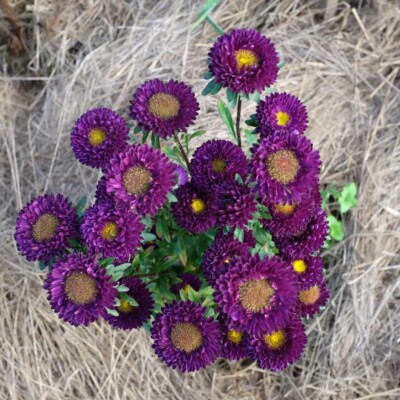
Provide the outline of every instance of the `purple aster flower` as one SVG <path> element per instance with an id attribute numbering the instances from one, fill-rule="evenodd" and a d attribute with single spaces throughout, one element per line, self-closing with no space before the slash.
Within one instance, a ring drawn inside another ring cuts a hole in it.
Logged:
<path id="1" fill-rule="evenodd" d="M 312 317 L 320 311 L 320 308 L 326 305 L 328 301 L 329 297 L 329 292 L 323 279 L 315 282 L 310 281 L 306 282 L 302 282 L 299 287 L 297 308 L 300 316 L 305 317 L 307 316 Z"/>
<path id="2" fill-rule="evenodd" d="M 277 80 L 279 58 L 272 42 L 267 38 L 255 30 L 247 29 L 237 29 L 229 33 L 221 35 L 211 49 L 209 53 L 210 64 L 209 65 L 209 70 L 215 78 L 216 83 L 221 83 L 223 87 L 227 87 L 233 92 L 237 92 L 252 93 L 256 90 L 261 93 L 264 89 L 272 85 Z"/>
<path id="3" fill-rule="evenodd" d="M 217 279 L 214 298 L 220 310 L 227 315 L 229 322 L 229 328 L 253 334 L 261 330 L 276 329 L 289 321 L 292 316 L 292 308 L 296 304 L 297 286 L 297 280 L 290 264 L 282 260 L 275 258 L 261 260 L 258 254 L 253 256 L 244 253 L 229 260 L 227 272 Z"/>
<path id="4" fill-rule="evenodd" d="M 265 202 L 282 203 L 300 202 L 303 195 L 311 190 L 317 185 L 321 162 L 318 151 L 313 150 L 313 146 L 311 141 L 303 135 L 299 135 L 296 133 L 275 133 L 262 139 L 260 143 L 253 148 L 253 154 L 251 162 L 251 172 L 256 185 Z"/>
<path id="5" fill-rule="evenodd" d="M 171 287 L 171 292 L 177 295 L 179 295 L 180 290 L 183 289 L 187 292 L 187 286 L 190 286 L 194 291 L 198 291 L 200 289 L 201 285 L 201 280 L 196 275 L 189 273 L 183 273 L 178 276 L 178 277 L 183 281 L 176 284 Z"/>
<path id="6" fill-rule="evenodd" d="M 106 321 L 115 328 L 126 330 L 137 329 L 141 327 L 144 323 L 148 321 L 151 315 L 151 311 L 154 306 L 154 302 L 151 293 L 142 280 L 132 276 L 122 278 L 119 283 L 129 288 L 129 291 L 125 293 L 133 298 L 138 304 L 138 306 L 133 306 L 128 302 L 120 298 L 120 305 L 114 308 L 120 313 L 117 317 L 107 313 L 105 316 Z"/>
<path id="7" fill-rule="evenodd" d="M 286 203 L 269 203 L 267 204 L 273 219 L 263 220 L 263 224 L 264 228 L 270 231 L 276 238 L 298 236 L 306 230 L 309 223 L 321 206 L 321 196 L 317 185 L 313 190 L 303 195 L 299 203 L 294 201 Z"/>
<path id="8" fill-rule="evenodd" d="M 132 209 L 136 209 L 139 215 L 143 215 L 147 214 L 154 215 L 163 206 L 167 199 L 167 195 L 173 188 L 176 175 L 174 164 L 160 151 L 145 145 L 133 145 L 127 147 L 125 151 L 115 156 L 111 161 L 106 174 L 107 180 L 107 193 L 112 194 L 116 202 L 128 204 Z"/>
<path id="9" fill-rule="evenodd" d="M 81 228 L 83 237 L 88 246 L 89 251 L 97 254 L 101 252 L 104 258 L 111 257 L 115 257 L 115 262 L 120 263 L 127 262 L 136 252 L 138 247 L 140 247 L 142 238 L 141 236 L 144 226 L 140 221 L 138 216 L 134 214 L 129 208 L 125 207 L 117 208 L 111 200 L 98 203 L 86 211 Z"/>
<path id="10" fill-rule="evenodd" d="M 105 168 L 113 156 L 123 150 L 127 144 L 129 131 L 125 120 L 112 110 L 105 108 L 99 108 L 88 111 L 77 120 L 71 134 L 71 142 L 73 151 L 77 159 L 83 164 L 95 168 Z"/>
<path id="11" fill-rule="evenodd" d="M 292 259 L 296 259 L 305 255 L 309 255 L 320 250 L 324 243 L 329 231 L 326 216 L 323 210 L 319 209 L 307 226 L 306 230 L 297 236 L 275 239 L 274 240 L 281 253 L 285 258 Z"/>
<path id="12" fill-rule="evenodd" d="M 171 136 L 178 131 L 185 131 L 193 123 L 197 116 L 199 108 L 199 105 L 193 92 L 188 86 L 181 82 L 172 80 L 166 82 L 157 79 L 146 82 L 137 89 L 131 101 L 130 112 L 130 116 L 138 122 L 138 125 L 146 131 L 150 131 L 165 139 Z"/>
<path id="13" fill-rule="evenodd" d="M 95 197 L 96 199 L 96 203 L 107 201 L 113 201 L 113 197 L 111 194 L 107 193 L 106 186 L 107 188 L 107 179 L 105 175 L 104 174 L 99 180 L 96 187 Z"/>
<path id="14" fill-rule="evenodd" d="M 248 336 L 246 332 L 230 329 L 229 328 L 225 317 L 223 317 L 221 313 L 218 319 L 219 319 L 221 332 L 222 332 L 222 346 L 221 357 L 229 360 L 238 361 L 243 359 L 249 357 L 248 342 Z"/>
<path id="15" fill-rule="evenodd" d="M 321 282 L 323 279 L 323 264 L 322 259 L 320 255 L 314 256 L 307 255 L 291 260 L 291 264 L 295 273 L 299 280 L 299 282 L 305 283 L 308 282 Z"/>
<path id="16" fill-rule="evenodd" d="M 42 261 L 48 263 L 52 258 L 61 255 L 69 245 L 69 239 L 79 237 L 79 222 L 76 210 L 68 200 L 60 194 L 40 196 L 30 202 L 20 211 L 16 221 L 15 238 L 19 252 L 26 257 L 28 261 Z"/>
<path id="17" fill-rule="evenodd" d="M 256 211 L 257 205 L 254 194 L 248 186 L 240 184 L 235 181 L 229 181 L 221 184 L 218 188 L 218 211 L 217 213 L 218 223 L 223 226 L 228 226 L 244 228 L 247 223 L 251 220 L 255 211 Z"/>
<path id="18" fill-rule="evenodd" d="M 221 231 L 217 233 L 217 234 L 210 248 L 204 253 L 202 265 L 203 273 L 205 278 L 210 285 L 214 287 L 219 276 L 227 271 L 229 261 L 236 255 L 243 253 L 248 253 L 249 248 L 250 246 L 245 242 L 242 243 L 238 240 L 234 238 L 233 234 L 225 234 Z"/>
<path id="19" fill-rule="evenodd" d="M 250 339 L 250 353 L 257 363 L 260 368 L 277 371 L 285 369 L 289 365 L 300 359 L 305 347 L 307 339 L 302 321 L 296 318 L 282 328 L 260 333 Z"/>
<path id="20" fill-rule="evenodd" d="M 301 101 L 296 97 L 287 93 L 273 93 L 265 98 L 265 101 L 260 101 L 257 107 L 256 116 L 258 123 L 257 132 L 260 132 L 262 136 L 268 135 L 275 132 L 292 132 L 296 131 L 299 134 L 303 134 L 307 128 L 308 122 L 307 110 Z"/>
<path id="21" fill-rule="evenodd" d="M 151 335 L 154 342 L 153 347 L 157 355 L 170 367 L 178 370 L 182 372 L 199 370 L 214 362 L 216 358 L 220 355 L 222 335 L 217 322 L 212 318 L 205 318 L 206 308 L 198 304 L 187 301 L 174 301 L 163 308 L 160 314 L 157 315 L 152 326 Z"/>
<path id="22" fill-rule="evenodd" d="M 187 183 L 177 189 L 176 194 L 178 201 L 173 204 L 173 214 L 176 221 L 180 226 L 189 232 L 196 234 L 202 233 L 215 226 L 216 222 L 216 217 L 215 210 L 216 206 L 215 197 L 213 193 L 200 190 L 191 183 Z"/>
<path id="23" fill-rule="evenodd" d="M 209 140 L 203 144 L 196 150 L 190 163 L 190 172 L 193 183 L 206 189 L 209 189 L 211 185 L 222 183 L 228 180 L 234 180 L 237 173 L 245 179 L 248 167 L 248 163 L 245 155 L 240 147 L 229 141 L 223 140 Z"/>
<path id="24" fill-rule="evenodd" d="M 188 173 L 187 173 L 186 169 L 179 165 L 176 165 L 176 169 L 175 170 L 177 177 L 177 185 L 180 186 L 181 186 L 187 183 L 189 179 Z"/>
<path id="25" fill-rule="evenodd" d="M 63 319 L 73 325 L 87 325 L 100 317 L 104 317 L 107 313 L 106 308 L 113 308 L 114 303 L 118 292 L 110 277 L 106 275 L 106 270 L 98 265 L 92 257 L 79 253 L 69 254 L 65 259 L 55 262 L 52 269 L 48 274 L 43 287 L 48 291 L 48 299 L 52 308 Z"/>

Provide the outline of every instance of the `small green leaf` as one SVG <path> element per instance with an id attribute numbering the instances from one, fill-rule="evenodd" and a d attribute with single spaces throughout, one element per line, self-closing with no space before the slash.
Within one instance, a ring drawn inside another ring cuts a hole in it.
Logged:
<path id="1" fill-rule="evenodd" d="M 123 263 L 125 264 L 121 264 L 115 267 L 114 270 L 115 272 L 124 271 L 131 266 L 131 263 Z"/>
<path id="2" fill-rule="evenodd" d="M 238 94 L 235 92 L 233 92 L 228 88 L 226 91 L 228 105 L 230 109 L 233 109 L 236 105 L 238 97 Z"/>
<path id="3" fill-rule="evenodd" d="M 153 241 L 157 239 L 155 235 L 151 233 L 147 232 L 142 232 L 143 243 L 144 242 L 149 242 Z"/>
<path id="4" fill-rule="evenodd" d="M 247 129 L 244 129 L 245 134 L 247 142 L 251 146 L 257 143 L 258 141 L 258 136 L 256 135 L 251 131 Z"/>
<path id="5" fill-rule="evenodd" d="M 180 298 L 181 300 L 186 301 L 188 300 L 188 297 L 186 293 L 183 288 L 182 289 L 181 288 L 179 292 Z"/>
<path id="6" fill-rule="evenodd" d="M 177 202 L 178 200 L 176 196 L 172 193 L 168 193 L 167 196 L 168 201 L 171 203 Z"/>
<path id="7" fill-rule="evenodd" d="M 138 307 L 139 305 L 135 299 L 125 293 L 121 293 L 120 295 L 122 300 L 126 301 L 127 302 L 134 307 Z"/>
<path id="8" fill-rule="evenodd" d="M 133 131 L 134 134 L 137 134 L 141 132 L 142 131 L 142 127 L 138 126 L 136 126 Z"/>
<path id="9" fill-rule="evenodd" d="M 243 185 L 243 180 L 241 175 L 237 173 L 235 175 L 235 181 L 240 184 Z"/>
<path id="10" fill-rule="evenodd" d="M 212 71 L 209 71 L 205 74 L 204 74 L 203 78 L 206 80 L 208 80 L 212 78 L 213 76 L 211 72 Z"/>
<path id="11" fill-rule="evenodd" d="M 80 241 L 78 239 L 74 238 L 70 238 L 69 240 L 68 238 L 69 247 L 74 248 L 80 248 Z"/>
<path id="12" fill-rule="evenodd" d="M 118 311 L 114 309 L 112 309 L 106 308 L 107 313 L 113 316 L 118 317 L 119 315 Z"/>
<path id="13" fill-rule="evenodd" d="M 160 149 L 160 138 L 159 136 L 152 133 L 151 135 L 151 139 L 152 147 L 156 149 Z"/>
<path id="14" fill-rule="evenodd" d="M 327 219 L 328 219 L 330 229 L 330 233 L 331 238 L 337 241 L 340 241 L 344 239 L 344 227 L 342 222 L 332 215 L 328 215 Z"/>
<path id="15" fill-rule="evenodd" d="M 115 302 L 114 305 L 115 307 L 119 307 L 121 304 L 121 302 L 119 298 L 115 298 Z"/>
<path id="16" fill-rule="evenodd" d="M 280 69 L 284 67 L 286 63 L 285 60 L 281 60 L 278 64 L 278 68 Z"/>
<path id="17" fill-rule="evenodd" d="M 254 91 L 256 92 L 249 94 L 249 100 L 251 100 L 257 103 L 257 105 L 260 101 L 260 93 L 258 91 Z"/>
<path id="18" fill-rule="evenodd" d="M 353 182 L 344 186 L 338 199 L 338 202 L 340 206 L 340 210 L 342 214 L 347 212 L 352 208 L 356 207 L 358 202 L 356 197 L 357 193 L 357 188 L 356 184 Z"/>
<path id="19" fill-rule="evenodd" d="M 144 144 L 146 142 L 149 135 L 149 132 L 143 132 L 142 139 L 142 144 Z"/>
<path id="20" fill-rule="evenodd" d="M 116 272 L 114 271 L 112 275 L 112 279 L 115 281 L 118 281 L 123 277 L 124 273 L 125 272 L 121 271 Z"/>
<path id="21" fill-rule="evenodd" d="M 227 127 L 229 132 L 233 139 L 235 143 L 237 143 L 237 139 L 233 120 L 231 113 L 229 109 L 223 101 L 224 100 L 219 100 L 218 103 L 218 110 L 221 117 Z"/>
<path id="22" fill-rule="evenodd" d="M 110 257 L 106 258 L 102 260 L 98 260 L 98 265 L 103 266 L 103 267 L 113 263 L 115 259 L 115 257 Z"/>
<path id="23" fill-rule="evenodd" d="M 84 208 L 87 202 L 87 198 L 88 197 L 84 196 L 82 197 L 78 200 L 77 205 L 76 207 L 78 211 L 82 211 Z"/>
<path id="24" fill-rule="evenodd" d="M 238 239 L 241 242 L 243 242 L 244 238 L 244 230 L 242 228 L 236 227 L 234 233 L 234 237 Z"/>
<path id="25" fill-rule="evenodd" d="M 189 141 L 190 141 L 195 138 L 198 137 L 199 137 L 205 134 L 206 132 L 206 130 L 200 130 L 196 131 L 190 135 L 189 136 Z"/>
<path id="26" fill-rule="evenodd" d="M 217 84 L 216 83 L 210 92 L 211 95 L 214 95 L 218 93 L 222 88 L 222 84 L 220 83 Z"/>
<path id="27" fill-rule="evenodd" d="M 40 261 L 39 264 L 39 269 L 42 270 L 46 269 L 47 268 L 47 264 L 42 261 Z"/>
<path id="28" fill-rule="evenodd" d="M 118 285 L 117 289 L 120 293 L 127 292 L 129 291 L 129 287 L 122 285 Z"/>
<path id="29" fill-rule="evenodd" d="M 214 88 L 216 84 L 215 79 L 212 79 L 205 87 L 202 92 L 202 95 L 205 96 L 211 93 L 211 92 Z"/>
<path id="30" fill-rule="evenodd" d="M 258 125 L 258 124 L 257 120 L 251 119 L 247 119 L 249 120 L 245 120 L 245 123 L 249 126 L 253 127 L 257 127 Z"/>
<path id="31" fill-rule="evenodd" d="M 197 20 L 194 25 L 194 28 L 198 27 L 206 18 L 211 12 L 222 0 L 207 0 L 201 9 Z"/>

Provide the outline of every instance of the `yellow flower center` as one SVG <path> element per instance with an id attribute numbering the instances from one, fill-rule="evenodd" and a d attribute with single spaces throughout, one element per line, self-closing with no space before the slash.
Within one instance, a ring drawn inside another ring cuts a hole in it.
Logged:
<path id="1" fill-rule="evenodd" d="M 205 204 L 203 200 L 196 198 L 197 199 L 193 199 L 192 202 L 191 206 L 193 211 L 195 214 L 199 214 L 203 212 L 204 212 L 205 208 Z"/>
<path id="2" fill-rule="evenodd" d="M 64 288 L 66 294 L 69 300 L 77 305 L 85 305 L 90 303 L 94 301 L 97 295 L 98 291 L 96 284 L 96 280 L 88 274 L 84 272 L 70 272 L 66 278 Z"/>
<path id="3" fill-rule="evenodd" d="M 280 112 L 277 112 L 276 117 L 277 125 L 284 127 L 290 122 L 290 117 L 288 113 L 282 111 L 278 111 Z"/>
<path id="4" fill-rule="evenodd" d="M 190 353 L 196 350 L 201 347 L 203 341 L 201 332 L 194 324 L 190 323 L 182 322 L 183 323 L 178 323 L 172 328 L 171 335 L 171 339 L 173 346 L 177 349 L 185 352 Z"/>
<path id="5" fill-rule="evenodd" d="M 141 196 L 145 194 L 149 189 L 152 178 L 152 174 L 148 169 L 143 166 L 135 166 L 130 168 L 124 173 L 123 178 L 123 183 L 126 190 L 128 194 L 136 196 Z"/>
<path id="6" fill-rule="evenodd" d="M 290 203 L 292 204 L 287 203 L 285 204 L 279 203 L 275 205 L 275 211 L 278 213 L 286 215 L 291 215 L 294 211 L 297 205 L 295 202 Z"/>
<path id="7" fill-rule="evenodd" d="M 217 159 L 212 162 L 212 169 L 214 172 L 223 173 L 226 171 L 226 165 L 225 161 L 224 161 L 220 159 Z"/>
<path id="8" fill-rule="evenodd" d="M 91 145 L 95 147 L 99 146 L 100 145 L 105 141 L 107 137 L 106 132 L 98 128 L 94 128 L 96 129 L 92 129 L 88 134 L 88 139 Z"/>
<path id="9" fill-rule="evenodd" d="M 286 336 L 284 331 L 282 330 L 278 330 L 268 335 L 267 333 L 264 337 L 265 342 L 270 349 L 275 350 L 282 348 L 286 340 Z"/>
<path id="10" fill-rule="evenodd" d="M 224 263 L 228 264 L 230 260 L 229 256 L 228 259 L 227 257 L 224 261 Z"/>
<path id="11" fill-rule="evenodd" d="M 258 57 L 253 51 L 246 49 L 241 49 L 234 52 L 238 68 L 241 69 L 242 67 L 246 68 L 250 67 L 257 66 L 259 61 Z"/>
<path id="12" fill-rule="evenodd" d="M 34 224 L 32 230 L 32 234 L 34 239 L 39 242 L 46 241 L 52 237 L 56 231 L 57 227 L 59 223 L 59 219 L 51 213 L 47 213 L 40 216 Z"/>
<path id="13" fill-rule="evenodd" d="M 189 291 L 189 286 L 191 285 L 185 285 L 183 288 L 184 291 L 187 295 Z"/>
<path id="14" fill-rule="evenodd" d="M 284 149 L 285 150 L 280 150 L 268 156 L 266 163 L 268 170 L 270 176 L 277 181 L 283 184 L 288 184 L 294 181 L 297 175 L 299 168 L 299 161 L 296 156 L 292 151 Z"/>
<path id="15" fill-rule="evenodd" d="M 311 305 L 315 304 L 320 297 L 321 291 L 319 287 L 318 286 L 314 286 L 309 289 L 300 291 L 298 297 L 300 301 L 301 302 L 306 305 Z"/>
<path id="16" fill-rule="evenodd" d="M 243 283 L 239 288 L 239 300 L 242 306 L 247 310 L 253 312 L 260 312 L 264 310 L 264 308 L 270 305 L 270 301 L 275 292 L 268 280 L 264 279 L 260 279 L 256 280 L 249 280 Z"/>
<path id="17" fill-rule="evenodd" d="M 242 332 L 241 332 L 234 330 L 230 330 L 228 333 L 228 340 L 236 344 L 239 344 L 242 340 L 243 336 Z"/>
<path id="18" fill-rule="evenodd" d="M 118 229 L 116 224 L 117 223 L 109 221 L 111 222 L 107 222 L 103 227 L 101 231 L 101 236 L 105 239 L 110 240 L 114 240 L 118 235 Z"/>
<path id="19" fill-rule="evenodd" d="M 299 260 L 294 260 L 292 264 L 295 271 L 296 272 L 299 274 L 304 273 L 307 269 L 307 264 L 301 259 L 297 259 Z"/>
<path id="20" fill-rule="evenodd" d="M 128 301 L 121 299 L 120 302 L 121 303 L 119 307 L 118 306 L 118 311 L 122 312 L 123 313 L 130 313 L 134 308 Z"/>
<path id="21" fill-rule="evenodd" d="M 169 94 L 163 93 L 158 93 L 151 96 L 149 100 L 148 105 L 149 110 L 152 115 L 164 120 L 168 120 L 178 116 L 180 109 L 180 104 L 178 99 L 174 96 Z"/>

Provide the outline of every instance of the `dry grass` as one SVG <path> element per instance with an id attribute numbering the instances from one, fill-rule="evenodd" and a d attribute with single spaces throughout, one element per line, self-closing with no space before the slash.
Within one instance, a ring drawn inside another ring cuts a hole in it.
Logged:
<path id="1" fill-rule="evenodd" d="M 69 144 L 69 132 L 76 117 L 91 106 L 109 106 L 126 114 L 129 99 L 136 85 L 151 77 L 184 79 L 199 93 L 204 83 L 201 77 L 205 71 L 207 50 L 216 37 L 212 27 L 205 26 L 195 33 L 190 29 L 199 7 L 199 1 L 53 1 L 39 0 L 25 7 L 24 0 L 13 0 L 26 28 L 28 52 L 17 57 L 7 56 L 4 29 L 0 29 L 0 135 L 0 261 L 0 399 L 233 399 L 400 399 L 400 310 L 399 269 L 400 165 L 399 126 L 400 12 L 393 1 L 377 1 L 354 8 L 341 2 L 334 18 L 323 21 L 315 4 L 307 1 L 225 1 L 214 16 L 226 30 L 239 26 L 256 27 L 272 38 L 288 63 L 280 75 L 278 89 L 291 91 L 302 98 L 309 109 L 311 124 L 308 134 L 320 150 L 324 161 L 323 182 L 335 182 L 340 185 L 353 180 L 359 185 L 359 206 L 346 220 L 346 239 L 325 254 L 332 300 L 322 316 L 308 324 L 309 344 L 301 361 L 282 373 L 264 372 L 254 365 L 223 362 L 196 374 L 180 374 L 166 368 L 154 355 L 144 332 L 121 333 L 113 331 L 104 323 L 97 323 L 87 328 L 74 329 L 59 321 L 49 308 L 42 287 L 43 273 L 17 255 L 12 235 L 17 210 L 33 197 L 46 192 L 63 192 L 75 200 L 83 194 L 92 195 L 98 173 L 81 166 L 73 157 Z M 227 135 L 215 111 L 215 99 L 201 98 L 201 115 L 196 124 L 214 135 Z M 244 112 L 252 113 L 250 104 Z"/>

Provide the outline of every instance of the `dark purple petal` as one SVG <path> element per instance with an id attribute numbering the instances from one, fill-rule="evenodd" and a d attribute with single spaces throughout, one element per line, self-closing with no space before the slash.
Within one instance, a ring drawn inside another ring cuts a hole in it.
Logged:
<path id="1" fill-rule="evenodd" d="M 184 289 L 188 286 L 190 286 L 194 291 L 198 291 L 200 289 L 201 285 L 201 281 L 196 275 L 189 273 L 183 273 L 178 276 L 183 281 L 176 284 L 171 287 L 171 292 L 177 295 L 179 295 L 180 289 Z"/>

